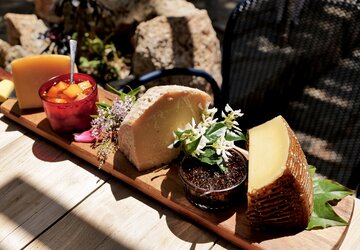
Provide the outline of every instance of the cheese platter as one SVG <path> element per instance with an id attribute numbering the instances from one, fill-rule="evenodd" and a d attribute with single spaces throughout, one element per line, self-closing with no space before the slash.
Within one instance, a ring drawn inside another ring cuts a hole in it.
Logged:
<path id="1" fill-rule="evenodd" d="M 195 207 L 187 200 L 178 173 L 176 166 L 169 165 L 161 168 L 138 171 L 119 150 L 109 156 L 104 164 L 102 165 L 101 170 L 105 171 L 122 181 L 134 187 L 168 207 L 195 222 L 207 228 L 225 239 L 242 248 L 268 248 L 277 249 L 281 247 L 294 248 L 313 248 L 315 245 L 322 249 L 331 249 L 340 245 L 347 231 L 347 226 L 332 227 L 320 230 L 302 231 L 260 231 L 252 228 L 250 222 L 245 214 L 247 202 L 245 193 L 239 198 L 239 202 L 236 207 L 221 211 L 215 212 L 209 212 Z M 5 116 L 27 128 L 35 133 L 90 163 L 95 167 L 98 167 L 98 160 L 96 150 L 91 147 L 91 143 L 83 143 L 75 142 L 71 136 L 62 136 L 52 131 L 43 109 L 35 109 L 26 111 L 22 111 L 19 107 L 17 99 L 9 99 L 1 105 L 1 111 Z M 354 203 L 353 197 L 348 196 L 338 203 L 334 210 L 347 221 L 351 220 Z M 99 101 L 109 102 L 114 98 L 113 94 L 99 87 Z"/>

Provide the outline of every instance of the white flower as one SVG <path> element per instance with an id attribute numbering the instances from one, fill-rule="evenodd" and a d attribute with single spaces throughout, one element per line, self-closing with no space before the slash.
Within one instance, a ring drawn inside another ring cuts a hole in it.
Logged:
<path id="1" fill-rule="evenodd" d="M 216 150 L 216 154 L 220 156 L 220 154 L 225 162 L 228 161 L 228 156 L 232 155 L 231 154 L 228 150 L 229 150 L 234 147 L 234 142 L 232 141 L 226 141 L 224 137 L 220 137 L 214 145 L 213 143 L 213 146 Z"/>
<path id="2" fill-rule="evenodd" d="M 195 134 L 199 135 L 203 135 L 205 134 L 207 129 L 208 129 L 208 125 L 203 123 L 200 123 L 198 126 L 198 128 L 196 130 L 197 133 Z"/>
<path id="3" fill-rule="evenodd" d="M 196 128 L 196 123 L 194 118 L 192 118 L 191 123 L 187 123 L 185 126 L 185 130 L 190 130 L 194 131 Z M 181 131 L 179 128 L 178 131 Z"/>
<path id="4" fill-rule="evenodd" d="M 222 157 L 226 163 L 227 161 L 228 163 L 229 158 L 231 155 L 231 153 L 227 150 L 223 150 L 222 153 Z"/>
<path id="5" fill-rule="evenodd" d="M 217 108 L 213 107 L 215 108 L 207 109 L 206 112 L 207 110 L 207 115 L 208 117 L 212 117 L 212 119 L 215 115 L 217 111 Z"/>
<path id="6" fill-rule="evenodd" d="M 192 118 L 192 123 L 191 124 L 192 128 L 195 128 L 196 127 L 196 123 L 194 118 Z"/>
<path id="7" fill-rule="evenodd" d="M 205 136 L 200 136 L 200 137 L 200 141 L 197 147 L 193 152 L 192 154 L 193 156 L 197 156 L 204 153 L 203 149 L 204 149 L 206 145 L 209 141 Z M 199 137 L 197 138 L 195 139 L 198 139 Z"/>
<path id="8" fill-rule="evenodd" d="M 229 113 L 233 111 L 233 110 L 229 104 L 226 104 L 225 109 L 226 112 Z"/>
<path id="9" fill-rule="evenodd" d="M 216 154 L 218 155 L 222 155 L 222 149 L 220 148 L 216 148 Z"/>
<path id="10" fill-rule="evenodd" d="M 240 110 L 234 110 L 227 104 L 225 108 L 225 112 L 221 113 L 223 120 L 219 122 L 217 118 L 214 118 L 217 112 L 217 108 L 208 109 L 204 109 L 201 115 L 201 120 L 197 125 L 194 118 L 185 126 L 185 130 L 178 129 L 178 133 L 174 133 L 176 147 L 181 147 L 184 151 L 184 152 L 205 162 L 212 164 L 218 164 L 221 170 L 225 171 L 224 168 L 226 168 L 225 163 L 229 160 L 229 156 L 231 156 L 230 149 L 236 147 L 233 140 L 228 141 L 225 136 L 228 133 L 235 133 L 241 136 L 241 130 L 237 121 L 236 118 L 243 115 Z M 195 149 L 192 145 L 188 146 L 196 141 L 200 142 Z M 210 150 L 211 156 L 205 155 L 206 150 Z M 173 149 L 174 145 L 173 144 L 168 146 Z M 208 133 L 208 137 L 204 136 Z"/>
<path id="11" fill-rule="evenodd" d="M 231 117 L 234 117 L 234 119 L 238 117 L 241 117 L 245 114 L 241 113 L 241 109 L 235 110 L 233 110 L 229 104 L 226 104 L 225 109 L 226 112 L 230 114 Z"/>

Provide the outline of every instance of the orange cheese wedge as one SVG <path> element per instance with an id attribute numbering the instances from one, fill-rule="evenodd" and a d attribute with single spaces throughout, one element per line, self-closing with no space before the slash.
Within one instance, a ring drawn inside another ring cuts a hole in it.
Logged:
<path id="1" fill-rule="evenodd" d="M 70 57 L 62 55 L 35 55 L 14 60 L 11 64 L 15 87 L 16 94 L 18 99 L 18 104 L 21 109 L 36 108 L 42 107 L 42 103 L 40 98 L 38 95 L 38 91 L 41 85 L 49 79 L 55 76 L 63 74 L 70 73 Z"/>

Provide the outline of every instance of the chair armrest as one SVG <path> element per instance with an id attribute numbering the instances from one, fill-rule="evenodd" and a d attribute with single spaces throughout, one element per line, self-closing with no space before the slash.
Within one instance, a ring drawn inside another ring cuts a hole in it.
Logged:
<path id="1" fill-rule="evenodd" d="M 214 98 L 214 106 L 220 109 L 223 107 L 221 91 L 219 86 L 215 80 L 210 74 L 205 71 L 197 69 L 191 68 L 174 68 L 170 69 L 165 69 L 153 71 L 131 80 L 118 87 L 118 90 L 125 92 L 125 93 L 129 91 L 142 85 L 145 85 L 150 82 L 160 78 L 168 76 L 181 75 L 196 76 L 204 78 L 208 82 L 210 83 Z"/>

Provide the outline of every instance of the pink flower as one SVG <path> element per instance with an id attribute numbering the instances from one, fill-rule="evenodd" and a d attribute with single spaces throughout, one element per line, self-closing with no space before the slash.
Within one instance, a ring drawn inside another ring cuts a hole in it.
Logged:
<path id="1" fill-rule="evenodd" d="M 78 133 L 74 133 L 74 140 L 77 142 L 81 142 L 86 143 L 95 142 L 96 140 L 96 139 L 92 134 L 92 132 L 90 128 L 89 130 L 83 131 L 85 132 Z"/>

